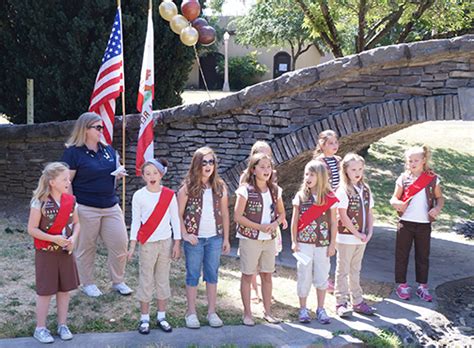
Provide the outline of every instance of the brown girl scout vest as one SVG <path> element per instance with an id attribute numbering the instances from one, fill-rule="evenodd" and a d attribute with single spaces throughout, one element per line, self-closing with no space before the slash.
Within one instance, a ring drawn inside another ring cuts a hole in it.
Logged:
<path id="1" fill-rule="evenodd" d="M 434 176 L 431 182 L 424 188 L 428 204 L 428 211 L 432 209 L 436 204 L 436 198 L 434 192 L 436 186 L 437 180 L 437 175 L 434 175 Z M 411 186 L 415 181 L 411 175 L 403 174 L 402 175 L 402 187 L 403 189 L 402 194 L 402 198 L 404 193 L 407 188 Z M 429 221 L 432 222 L 436 220 L 430 216 L 429 217 Z M 400 217 L 404 214 L 401 212 L 397 212 Z"/>
<path id="2" fill-rule="evenodd" d="M 50 196 L 43 204 L 42 202 L 41 211 L 42 212 L 39 225 L 39 229 L 44 232 L 47 233 L 54 223 L 58 214 L 60 208 L 54 199 Z M 48 251 L 63 251 L 62 247 L 54 243 L 50 242 L 46 242 L 43 247 L 37 248 L 38 249 Z M 73 222 L 73 217 L 74 207 L 70 214 L 67 222 L 65 227 L 66 233 L 65 237 L 69 237 L 72 235 L 72 231 L 71 227 Z M 75 200 L 74 198 L 73 207 L 75 206 Z"/>
<path id="3" fill-rule="evenodd" d="M 203 198 L 204 192 L 203 188 L 200 195 L 196 196 L 188 195 L 188 199 L 186 204 L 184 216 L 184 223 L 187 233 L 196 235 L 197 237 L 199 234 L 199 228 L 202 211 Z M 214 216 L 216 224 L 216 231 L 218 235 L 223 235 L 223 221 L 220 204 L 221 203 L 222 193 L 220 196 L 213 192 L 213 204 Z"/>
<path id="4" fill-rule="evenodd" d="M 331 218 L 330 209 L 328 209 L 316 219 L 307 226 L 302 230 L 297 232 L 297 242 L 302 243 L 315 244 L 316 247 L 322 247 L 329 246 L 331 240 L 330 229 Z M 299 210 L 299 216 L 305 213 L 314 203 L 314 198 L 311 194 L 309 200 L 300 203 Z"/>
<path id="5" fill-rule="evenodd" d="M 347 192 L 349 203 L 348 201 L 347 215 L 350 220 L 354 226 L 360 233 L 367 234 L 367 224 L 365 224 L 365 228 L 362 232 L 362 227 L 364 226 L 363 215 L 362 209 L 365 209 L 365 217 L 367 222 L 367 217 L 369 213 L 370 205 L 370 192 L 367 186 L 363 185 L 362 190 L 362 199 L 357 192 L 351 193 Z M 343 225 L 341 219 L 338 222 L 338 232 L 342 234 L 346 234 L 351 235 L 352 233 Z"/>
<path id="6" fill-rule="evenodd" d="M 261 222 L 263 211 L 263 196 L 254 186 L 247 186 L 248 197 L 244 213 L 244 216 L 253 222 L 261 224 Z M 243 236 L 252 239 L 257 240 L 261 231 L 247 227 L 237 224 L 237 232 Z M 270 190 L 270 194 L 272 199 L 271 216 L 271 222 L 275 221 L 276 217 L 276 210 L 277 198 L 275 193 Z M 276 238 L 276 233 L 272 233 L 272 239 Z"/>

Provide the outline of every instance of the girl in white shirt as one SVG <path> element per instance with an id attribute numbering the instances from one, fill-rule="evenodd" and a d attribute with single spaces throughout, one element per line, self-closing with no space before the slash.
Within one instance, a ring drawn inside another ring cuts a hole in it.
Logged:
<path id="1" fill-rule="evenodd" d="M 139 190 L 133 195 L 132 204 L 132 222 L 130 236 L 130 245 L 128 253 L 129 261 L 133 256 L 137 242 L 140 242 L 139 255 L 140 260 L 139 277 L 139 286 L 136 296 L 140 303 L 141 317 L 138 329 L 139 333 L 147 335 L 150 331 L 150 321 L 149 310 L 153 295 L 153 288 L 156 287 L 158 312 L 157 317 L 157 324 L 163 331 L 168 332 L 172 331 L 172 326 L 166 321 L 166 310 L 167 300 L 171 295 L 169 279 L 171 259 L 177 260 L 180 256 L 180 245 L 181 235 L 177 199 L 172 190 L 161 185 L 161 181 L 167 170 L 167 161 L 151 159 L 144 163 L 141 170 L 146 186 Z"/>

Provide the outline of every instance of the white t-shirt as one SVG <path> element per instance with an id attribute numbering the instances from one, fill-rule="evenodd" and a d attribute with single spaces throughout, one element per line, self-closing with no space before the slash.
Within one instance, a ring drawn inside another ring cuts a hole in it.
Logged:
<path id="1" fill-rule="evenodd" d="M 426 195 L 425 188 L 413 196 L 407 208 L 403 214 L 400 219 L 406 221 L 416 222 L 421 223 L 428 223 L 430 222 L 428 213 L 429 211 L 428 201 Z M 402 181 L 404 174 L 400 175 L 395 184 L 403 189 L 403 185 Z M 440 180 L 437 176 L 436 185 L 439 185 Z"/>
<path id="2" fill-rule="evenodd" d="M 353 235 L 337 233 L 336 242 L 341 244 L 360 245 L 365 244 L 360 239 Z M 338 208 L 347 209 L 349 202 L 349 198 L 346 192 L 343 187 L 339 187 L 336 192 L 336 196 L 339 200 Z M 355 189 L 361 200 L 363 207 L 365 204 L 361 187 L 355 186 Z M 362 230 L 365 230 L 366 217 L 365 214 L 365 209 L 362 209 L 362 219 L 363 223 Z M 372 194 L 370 192 L 369 203 L 369 207 L 371 210 L 374 206 L 374 202 Z"/>
<path id="3" fill-rule="evenodd" d="M 137 240 L 137 234 L 142 224 L 145 224 L 152 213 L 161 195 L 161 192 L 150 192 L 145 186 L 134 193 L 132 200 L 132 221 L 130 235 L 130 240 Z M 168 208 L 159 225 L 146 242 L 151 242 L 169 239 L 172 235 L 175 240 L 181 240 L 181 235 L 180 224 L 178 206 L 176 197 L 174 194 L 173 197 Z"/>
<path id="4" fill-rule="evenodd" d="M 298 192 L 293 199 L 292 201 L 292 205 L 295 206 L 300 206 L 301 204 L 300 194 L 299 196 Z M 337 208 L 338 206 L 338 202 L 335 202 L 330 208 L 330 209 Z M 314 200 L 318 199 L 316 195 L 313 195 Z"/>
<path id="5" fill-rule="evenodd" d="M 199 238 L 209 238 L 217 235 L 216 226 L 216 222 L 214 214 L 214 204 L 213 199 L 212 188 L 207 188 L 209 189 L 205 189 L 203 196 L 201 217 L 199 227 Z"/>
<path id="6" fill-rule="evenodd" d="M 260 223 L 261 224 L 266 224 L 271 223 L 271 211 L 272 199 L 271 194 L 269 189 L 264 193 L 262 193 L 263 205 L 262 217 Z M 235 192 L 236 194 L 248 199 L 248 193 L 247 186 L 240 186 Z M 272 239 L 270 233 L 259 233 L 258 240 L 268 240 Z M 281 187 L 278 187 L 277 199 L 280 199 L 282 196 L 282 191 Z M 237 232 L 237 238 L 244 239 L 249 239 Z"/>

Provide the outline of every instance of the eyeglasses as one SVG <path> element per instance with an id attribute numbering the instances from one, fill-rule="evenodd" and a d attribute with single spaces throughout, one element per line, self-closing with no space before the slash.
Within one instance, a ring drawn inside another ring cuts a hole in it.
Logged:
<path id="1" fill-rule="evenodd" d="M 215 160 L 213 159 L 209 160 L 202 160 L 202 166 L 204 167 L 208 165 L 213 166 L 215 165 Z"/>
<path id="2" fill-rule="evenodd" d="M 104 126 L 100 125 L 95 125 L 97 126 L 89 126 L 86 128 L 91 129 L 93 128 L 100 132 L 104 130 Z"/>

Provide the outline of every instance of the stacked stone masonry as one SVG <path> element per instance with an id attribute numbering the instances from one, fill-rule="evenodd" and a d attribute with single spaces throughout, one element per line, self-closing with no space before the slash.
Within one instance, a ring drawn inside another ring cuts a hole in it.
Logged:
<path id="1" fill-rule="evenodd" d="M 321 65 L 290 72 L 278 78 L 252 86 L 224 98 L 155 112 L 155 156 L 167 158 L 171 165 L 164 183 L 177 190 L 188 168 L 192 154 L 197 148 L 206 145 L 215 149 L 219 159 L 219 170 L 231 188 L 235 188 L 252 144 L 258 139 L 266 140 L 271 144 L 277 164 L 282 165 L 315 147 L 318 133 L 325 129 L 335 129 L 342 137 L 351 138 L 366 145 L 399 126 L 431 120 L 472 119 L 472 100 L 465 100 L 474 90 L 474 35 L 467 35 L 458 38 L 389 46 L 334 60 Z M 45 163 L 59 159 L 64 149 L 64 143 L 72 128 L 73 121 L 33 125 L 0 126 L 0 197 L 28 198 L 35 187 L 40 170 Z M 128 172 L 133 174 L 139 119 L 139 115 L 127 115 L 126 159 Z M 142 185 L 141 179 L 132 175 L 127 181 L 127 200 L 129 204 L 133 192 Z M 115 149 L 121 149 L 121 117 L 116 117 Z M 371 130 L 386 130 L 375 137 L 367 136 Z"/>

